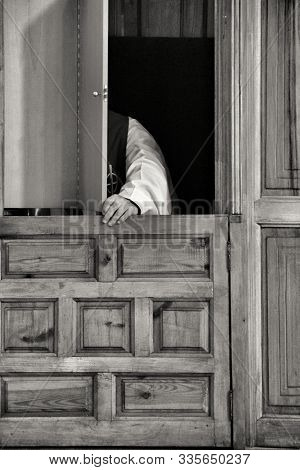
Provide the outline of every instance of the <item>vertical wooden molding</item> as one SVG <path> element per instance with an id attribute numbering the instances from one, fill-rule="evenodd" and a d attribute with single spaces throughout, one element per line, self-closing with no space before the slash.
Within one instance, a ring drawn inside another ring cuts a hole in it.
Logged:
<path id="1" fill-rule="evenodd" d="M 230 212 L 231 208 L 231 149 L 232 115 L 231 111 L 232 107 L 232 94 L 231 90 L 232 84 L 232 57 L 231 53 L 233 41 L 232 34 L 232 12 L 234 0 L 215 0 L 215 88 L 216 92 L 215 109 L 215 185 L 216 189 L 215 196 L 215 214 L 224 214 Z"/>
<path id="2" fill-rule="evenodd" d="M 58 357 L 73 357 L 76 353 L 77 338 L 76 337 L 80 332 L 80 328 L 76 328 L 76 305 L 72 298 L 63 298 L 65 297 L 59 299 L 58 304 Z"/>
<path id="3" fill-rule="evenodd" d="M 247 350 L 247 322 L 246 305 L 244 301 L 244 283 L 243 268 L 245 261 L 245 253 L 243 247 L 244 223 L 231 223 L 230 228 L 231 255 L 231 264 L 232 268 L 230 274 L 231 295 L 230 299 L 231 307 L 230 312 L 231 334 L 231 347 L 232 379 L 233 401 L 233 438 L 234 448 L 239 449 L 244 449 L 246 445 L 246 430 L 245 387 L 248 379 L 247 374 L 246 354 Z"/>
<path id="4" fill-rule="evenodd" d="M 112 378 L 112 373 L 97 373 L 96 390 L 96 394 L 97 392 L 96 399 L 96 405 L 97 409 L 96 412 L 96 416 L 98 421 L 112 421 L 112 392 L 113 394 L 112 385 L 113 385 Z"/>
<path id="5" fill-rule="evenodd" d="M 150 356 L 150 339 L 152 336 L 150 333 L 150 327 L 151 303 L 150 299 L 146 298 L 136 298 L 134 304 L 135 326 L 134 324 L 135 352 L 135 356 L 140 357 L 146 357 Z"/>
<path id="6" fill-rule="evenodd" d="M 99 248 L 98 271 L 98 280 L 101 282 L 112 282 L 116 280 L 118 276 L 118 241 L 116 236 L 112 235 L 101 235 L 98 237 L 99 243 Z"/>
<path id="7" fill-rule="evenodd" d="M 261 36 L 262 0 L 253 0 L 246 2 L 240 0 L 240 40 L 241 44 L 240 65 L 240 107 L 241 111 L 240 122 L 240 141 L 243 191 L 242 212 L 245 223 L 243 235 L 243 250 L 246 254 L 244 266 L 244 293 L 245 305 L 241 307 L 247 314 L 247 357 L 245 365 L 246 369 L 245 396 L 246 424 L 246 445 L 252 447 L 256 445 L 256 434 L 257 420 L 262 414 L 262 362 L 261 339 L 261 275 L 260 228 L 256 223 L 254 202 L 260 198 L 261 194 L 261 75 L 262 68 L 261 57 Z"/>

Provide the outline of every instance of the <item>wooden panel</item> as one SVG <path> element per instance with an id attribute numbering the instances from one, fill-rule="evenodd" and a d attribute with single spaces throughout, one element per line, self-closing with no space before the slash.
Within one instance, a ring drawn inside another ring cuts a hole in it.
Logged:
<path id="1" fill-rule="evenodd" d="M 284 417 L 267 417 L 265 418 L 260 418 L 257 423 L 257 446 L 268 448 L 294 448 L 299 449 L 300 445 L 300 432 L 299 419 L 292 420 L 292 419 Z"/>
<path id="2" fill-rule="evenodd" d="M 85 376 L 78 377 L 74 376 L 65 377 L 64 376 L 24 376 L 2 377 L 2 415 L 9 416 L 93 416 L 93 377 Z"/>
<path id="3" fill-rule="evenodd" d="M 80 74 L 79 93 L 80 97 L 79 106 L 79 197 L 87 211 L 99 210 L 102 201 L 106 199 L 107 159 L 107 98 L 104 94 L 104 90 L 108 83 L 108 0 L 80 0 Z M 93 94 L 98 91 L 98 96 Z"/>
<path id="4" fill-rule="evenodd" d="M 37 301 L 33 302 L 27 301 L 9 301 L 5 302 L 1 302 L 1 322 L 2 352 L 24 353 L 29 352 L 54 353 L 56 346 L 56 327 L 57 323 L 56 312 L 56 305 L 55 301 Z"/>
<path id="5" fill-rule="evenodd" d="M 203 352 L 209 353 L 210 349 L 209 326 L 209 302 L 189 301 L 155 301 L 153 304 L 153 334 L 154 352 L 161 353 L 170 353 L 181 354 L 184 352 L 190 353 Z"/>
<path id="6" fill-rule="evenodd" d="M 214 447 L 215 443 L 213 419 L 204 417 L 200 419 L 190 417 L 184 421 L 180 419 L 168 421 L 161 418 L 148 420 L 146 424 L 143 419 L 130 419 L 130 423 L 126 420 L 116 420 L 112 422 L 102 421 L 101 425 L 93 418 L 80 418 L 71 419 L 65 418 L 61 420 L 49 418 L 29 419 L 21 420 L 16 427 L 16 420 L 7 418 L 0 421 L 0 433 L 2 440 L 2 448 L 15 447 L 17 441 L 21 447 L 46 447 L 50 446 L 59 447 L 91 447 L 99 447 L 99 441 L 102 446 L 113 447 L 117 446 L 132 448 L 132 446 L 141 448 L 158 447 L 199 448 L 200 444 L 204 448 Z M 30 432 L 27 431 L 30 425 Z"/>
<path id="7" fill-rule="evenodd" d="M 176 275 L 181 278 L 184 275 L 196 275 L 200 277 L 209 277 L 209 238 L 176 239 L 178 238 L 155 239 L 151 239 L 119 239 L 119 249 L 120 253 L 119 268 L 119 272 L 121 276 L 139 276 Z"/>
<path id="8" fill-rule="evenodd" d="M 300 287 L 300 229 L 264 229 L 264 236 L 265 242 L 264 289 L 265 306 L 264 335 L 268 343 L 264 342 L 264 372 L 265 376 L 264 385 L 265 400 L 264 407 L 267 413 L 300 415 L 300 382 L 299 378 L 300 356 L 300 346 L 299 342 L 300 332 L 298 308 Z"/>
<path id="9" fill-rule="evenodd" d="M 149 37 L 180 37 L 180 0 L 164 0 L 163 2 L 160 0 L 141 0 L 142 4 L 142 36 Z"/>
<path id="10" fill-rule="evenodd" d="M 72 241 L 67 239 L 50 239 L 46 240 L 28 239 L 18 240 L 3 240 L 3 247 L 2 272 L 4 278 L 33 277 L 86 277 L 90 278 L 95 277 L 95 242 L 93 239 Z"/>
<path id="11" fill-rule="evenodd" d="M 209 416 L 209 377 L 146 377 L 120 377 L 117 377 L 117 413 L 120 415 L 162 415 L 169 412 L 171 416 L 178 414 L 199 414 L 205 416 Z"/>
<path id="12" fill-rule="evenodd" d="M 300 141 L 300 33 L 299 27 L 300 9 L 299 0 L 264 0 L 264 20 L 263 25 L 266 30 L 263 45 L 263 51 L 265 63 L 263 75 L 264 79 L 263 128 L 263 155 L 264 175 L 263 194 L 299 195 L 300 161 L 299 163 Z"/>
<path id="13" fill-rule="evenodd" d="M 119 300 L 117 301 L 110 301 L 100 300 L 96 301 L 90 300 L 82 300 L 77 302 L 77 352 L 82 353 L 131 353 L 131 338 L 132 334 L 131 315 L 131 302 Z"/>
<path id="14" fill-rule="evenodd" d="M 4 10 L 5 112 L 5 154 L 4 179 L 5 207 L 62 207 L 62 201 L 76 198 L 77 139 L 77 0 L 4 0 Z"/>

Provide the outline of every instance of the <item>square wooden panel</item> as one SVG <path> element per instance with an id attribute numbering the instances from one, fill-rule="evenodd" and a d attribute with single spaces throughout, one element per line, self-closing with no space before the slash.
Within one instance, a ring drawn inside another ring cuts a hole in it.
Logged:
<path id="1" fill-rule="evenodd" d="M 299 30 L 299 4 L 297 0 L 264 0 L 263 5 L 263 21 L 262 52 L 264 59 L 262 79 L 263 78 L 262 122 L 263 128 L 262 133 L 263 143 L 262 150 L 263 176 L 262 180 L 263 184 L 262 190 L 264 195 L 299 195 L 300 187 L 300 164 L 299 160 L 300 142 L 299 128 L 300 114 L 300 53 Z"/>
<path id="2" fill-rule="evenodd" d="M 131 316 L 131 303 L 130 301 L 80 300 L 77 303 L 77 353 L 122 353 L 127 354 L 131 352 L 131 331 L 132 327 Z"/>
<path id="3" fill-rule="evenodd" d="M 153 302 L 153 349 L 155 353 L 172 353 L 176 354 L 185 353 L 210 353 L 210 341 L 209 320 L 210 306 L 209 301 L 182 301 L 162 300 Z"/>
<path id="4" fill-rule="evenodd" d="M 172 416 L 185 415 L 210 416 L 210 376 L 190 376 L 177 374 L 177 376 L 160 375 L 152 376 L 117 376 L 116 380 L 117 406 L 117 416 L 161 416 L 165 415 Z"/>
<path id="5" fill-rule="evenodd" d="M 56 301 L 42 301 L 44 300 L 34 301 L 20 300 L 18 301 L 5 301 L 1 302 L 1 351 L 9 353 L 32 353 L 36 352 L 43 353 L 55 353 L 57 340 L 57 305 Z"/>
<path id="6" fill-rule="evenodd" d="M 52 375 L 26 376 L 14 376 L 1 378 L 1 416 L 25 416 L 29 417 L 42 416 L 94 416 L 94 377 L 86 375 Z"/>
<path id="7" fill-rule="evenodd" d="M 3 278 L 43 278 L 47 277 L 52 278 L 95 278 L 95 268 L 96 244 L 94 239 L 80 239 L 72 240 L 65 238 L 55 238 L 51 239 L 37 239 L 3 240 L 2 249 L 2 272 Z"/>
<path id="8" fill-rule="evenodd" d="M 182 238 L 166 237 L 164 238 L 119 238 L 118 243 L 118 260 L 119 266 L 118 268 L 119 276 L 124 277 L 173 277 L 192 276 L 204 278 L 209 278 L 210 268 L 209 253 L 210 241 L 209 237 Z"/>
<path id="9" fill-rule="evenodd" d="M 300 288 L 300 229 L 263 229 L 264 240 L 263 249 L 264 256 L 263 285 L 263 304 L 265 313 L 263 327 L 264 367 L 263 371 L 264 381 L 264 407 L 266 413 L 293 414 L 300 414 L 300 379 L 299 375 L 300 361 L 300 329 L 299 318 Z"/>

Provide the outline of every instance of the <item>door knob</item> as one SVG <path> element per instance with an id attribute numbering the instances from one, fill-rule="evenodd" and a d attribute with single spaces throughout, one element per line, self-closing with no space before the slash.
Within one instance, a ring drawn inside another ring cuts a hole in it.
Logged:
<path id="1" fill-rule="evenodd" d="M 103 96 L 104 101 L 106 101 L 108 97 L 108 89 L 106 85 L 103 90 L 103 92 L 96 90 L 92 92 L 92 95 L 95 97 Z"/>

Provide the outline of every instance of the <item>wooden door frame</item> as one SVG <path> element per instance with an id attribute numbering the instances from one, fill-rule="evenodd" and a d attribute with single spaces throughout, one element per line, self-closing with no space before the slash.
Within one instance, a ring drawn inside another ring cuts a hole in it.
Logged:
<path id="1" fill-rule="evenodd" d="M 256 446 L 256 426 L 258 418 L 262 415 L 262 362 L 261 339 L 261 274 L 260 227 L 257 222 L 255 211 L 255 201 L 260 198 L 261 190 L 261 89 L 262 57 L 261 41 L 262 35 L 261 23 L 262 13 L 262 0 L 231 0 L 231 40 L 230 71 L 231 108 L 229 122 L 230 129 L 228 133 L 230 137 L 227 171 L 229 210 L 231 254 L 231 316 L 230 320 L 231 338 L 233 405 L 233 447 L 239 449 Z M 222 146 L 226 145 L 226 139 L 219 139 Z"/>
<path id="2" fill-rule="evenodd" d="M 261 415 L 262 404 L 261 395 L 261 366 L 260 283 L 260 263 L 259 240 L 260 231 L 255 219 L 255 210 L 253 202 L 260 197 L 261 111 L 261 9 L 262 0 L 215 0 L 216 14 L 216 172 L 217 202 L 216 213 L 228 213 L 230 221 L 230 233 L 232 246 L 231 257 L 231 331 L 233 410 L 233 447 L 238 448 L 255 445 L 256 421 Z M 3 203 L 4 102 L 3 37 L 3 11 L 0 7 L 0 196 L 0 215 L 3 215 Z"/>

